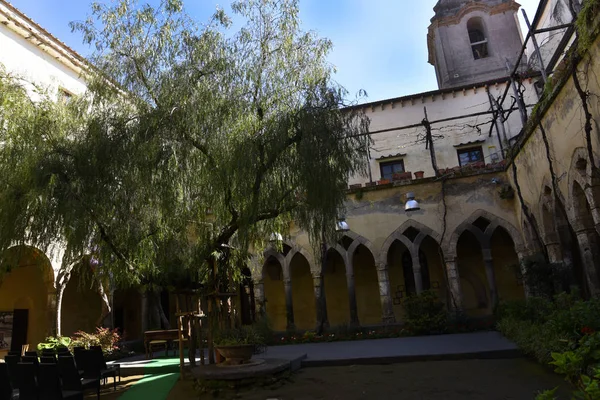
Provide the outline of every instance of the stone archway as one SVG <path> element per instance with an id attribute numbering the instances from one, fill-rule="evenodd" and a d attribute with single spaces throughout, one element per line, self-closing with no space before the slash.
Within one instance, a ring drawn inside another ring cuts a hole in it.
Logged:
<path id="1" fill-rule="evenodd" d="M 283 257 L 276 254 L 269 254 L 268 251 L 265 255 L 265 259 L 262 270 L 263 285 L 264 291 L 264 306 L 266 314 L 270 321 L 275 331 L 285 331 L 288 327 L 290 315 L 287 312 L 286 303 L 286 293 L 284 281 L 286 278 L 283 265 L 284 261 Z"/>
<path id="2" fill-rule="evenodd" d="M 56 292 L 54 284 L 54 271 L 48 257 L 40 250 L 31 246 L 19 245 L 9 249 L 3 254 L 1 270 L 5 272 L 0 277 L 0 311 L 27 310 L 27 325 L 20 340 L 33 347 L 45 339 L 45 337 L 53 333 L 56 320 Z"/>
<path id="3" fill-rule="evenodd" d="M 458 278 L 462 284 L 470 284 L 476 280 L 465 281 L 460 274 L 471 273 L 481 275 L 479 280 L 487 283 L 486 290 L 489 294 L 485 312 L 490 313 L 498 303 L 500 297 L 494 262 L 500 260 L 494 260 L 492 249 L 493 236 L 497 229 L 502 229 L 512 242 L 511 251 L 515 253 L 516 264 L 520 266 L 521 255 L 525 254 L 526 248 L 520 232 L 512 225 L 506 221 L 484 210 L 477 210 L 469 218 L 459 225 L 444 245 L 446 257 L 446 264 L 457 265 Z M 467 310 L 471 308 L 471 313 L 480 313 L 481 305 L 480 300 L 465 299 L 464 303 Z M 481 288 L 473 288 L 472 293 L 481 293 Z M 477 310 L 472 310 L 472 304 L 477 304 Z M 452 275 L 450 269 L 447 274 Z M 467 267 L 471 271 L 465 271 Z"/>
<path id="4" fill-rule="evenodd" d="M 323 276 L 325 292 L 326 312 L 328 322 L 331 327 L 346 325 L 350 323 L 351 313 L 349 299 L 349 293 L 347 283 L 347 275 L 345 249 L 338 245 L 329 247 L 326 256 L 325 270 L 323 272 Z"/>
<path id="5" fill-rule="evenodd" d="M 356 299 L 358 320 L 364 325 L 373 325 L 381 323 L 381 309 L 380 294 L 377 270 L 375 262 L 375 256 L 368 247 L 361 243 L 356 247 L 354 251 L 350 252 L 353 271 L 356 290 Z"/>
<path id="6" fill-rule="evenodd" d="M 292 291 L 293 306 L 294 326 L 299 329 L 304 330 L 313 329 L 316 320 L 315 301 L 313 286 L 313 282 L 310 264 L 307 257 L 297 250 L 290 259 L 289 264 L 290 276 Z"/>
<path id="7" fill-rule="evenodd" d="M 445 300 L 447 295 L 445 267 L 442 262 L 441 253 L 439 243 L 441 235 L 428 227 L 414 220 L 408 220 L 386 238 L 380 253 L 380 266 L 384 266 L 388 272 L 391 289 L 391 307 L 396 318 L 403 313 L 402 304 L 403 300 L 407 295 L 419 293 L 424 290 L 432 289 L 438 291 L 441 300 Z"/>

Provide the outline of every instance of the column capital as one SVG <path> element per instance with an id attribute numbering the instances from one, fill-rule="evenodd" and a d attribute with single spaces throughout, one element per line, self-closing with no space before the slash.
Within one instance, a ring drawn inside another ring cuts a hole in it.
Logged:
<path id="1" fill-rule="evenodd" d="M 383 262 L 378 262 L 376 268 L 379 271 L 383 271 L 388 270 L 388 266 L 387 263 Z"/>

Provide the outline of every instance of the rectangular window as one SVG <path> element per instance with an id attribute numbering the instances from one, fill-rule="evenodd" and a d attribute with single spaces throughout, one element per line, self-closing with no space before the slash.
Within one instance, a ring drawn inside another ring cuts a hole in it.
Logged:
<path id="1" fill-rule="evenodd" d="M 381 175 L 382 179 L 387 179 L 392 180 L 393 174 L 400 173 L 404 172 L 404 165 L 403 160 L 398 160 L 394 161 L 386 162 L 380 164 Z"/>
<path id="2" fill-rule="evenodd" d="M 65 89 L 59 87 L 58 94 L 59 101 L 65 104 L 69 103 L 70 101 L 74 96 L 74 95 Z"/>
<path id="3" fill-rule="evenodd" d="M 480 147 L 476 147 L 461 149 L 457 150 L 459 160 L 459 164 L 461 167 L 470 164 L 478 162 L 483 162 L 484 160 L 482 149 L 482 147 L 478 146 Z"/>

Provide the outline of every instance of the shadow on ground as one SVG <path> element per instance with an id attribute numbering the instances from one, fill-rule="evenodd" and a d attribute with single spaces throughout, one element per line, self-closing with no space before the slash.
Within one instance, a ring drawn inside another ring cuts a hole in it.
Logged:
<path id="1" fill-rule="evenodd" d="M 518 359 L 487 360 L 434 361 L 372 366 L 359 365 L 340 367 L 305 368 L 292 376 L 290 381 L 267 387 L 252 388 L 236 393 L 218 393 L 217 398 L 207 394 L 200 399 L 218 398 L 223 399 L 236 397 L 251 400 L 277 399 L 282 400 L 311 400 L 315 399 L 340 400 L 376 399 L 381 400 L 394 399 L 439 399 L 532 400 L 539 391 L 559 386 L 558 399 L 570 399 L 570 387 L 558 376 L 536 363 L 527 359 Z M 178 382 L 170 393 L 168 400 L 198 399 L 190 380 Z"/>

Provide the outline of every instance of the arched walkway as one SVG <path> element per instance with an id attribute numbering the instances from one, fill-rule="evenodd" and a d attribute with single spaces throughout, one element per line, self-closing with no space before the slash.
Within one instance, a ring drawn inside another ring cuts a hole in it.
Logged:
<path id="1" fill-rule="evenodd" d="M 513 298 L 517 292 L 525 293 L 520 272 L 520 255 L 525 254 L 526 248 L 520 232 L 512 225 L 506 221 L 483 210 L 477 210 L 468 219 L 459 225 L 445 244 L 446 265 L 457 265 L 457 270 L 460 283 L 463 306 L 466 311 L 474 315 L 491 313 L 501 298 Z M 508 270 L 514 268 L 514 280 L 510 279 L 511 274 Z M 521 288 L 515 290 L 514 285 Z M 499 272 L 503 275 L 498 277 Z"/>
<path id="2" fill-rule="evenodd" d="M 293 304 L 294 324 L 297 329 L 306 330 L 314 328 L 316 319 L 315 306 L 315 300 L 313 286 L 313 281 L 309 262 L 300 252 L 296 252 L 290 262 L 290 274 L 292 289 Z"/>
<path id="3" fill-rule="evenodd" d="M 334 248 L 330 248 L 327 253 L 325 269 L 323 272 L 327 313 L 330 326 L 335 327 L 335 326 L 346 325 L 350 323 L 350 314 L 349 299 L 345 264 L 343 256 L 339 251 Z"/>
<path id="4" fill-rule="evenodd" d="M 402 318 L 403 312 L 402 302 L 409 295 L 419 293 L 424 290 L 436 290 L 440 295 L 440 299 L 445 300 L 446 294 L 446 279 L 442 263 L 439 245 L 440 235 L 428 227 L 413 220 L 409 220 L 403 224 L 391 234 L 383 244 L 380 257 L 380 265 L 384 267 L 389 276 L 390 294 L 390 313 L 394 319 Z"/>
<path id="5" fill-rule="evenodd" d="M 271 322 L 272 326 L 275 331 L 284 331 L 288 328 L 287 324 L 286 305 L 286 296 L 284 284 L 284 274 L 283 267 L 280 260 L 275 256 L 271 255 L 265 261 L 263 268 L 264 298 L 266 314 Z"/>
<path id="6" fill-rule="evenodd" d="M 77 331 L 93 332 L 96 328 L 96 324 L 101 316 L 103 303 L 95 283 L 92 278 L 91 273 L 86 276 L 84 276 L 74 271 L 66 287 L 63 295 L 61 315 L 62 319 L 61 323 L 62 327 L 61 335 L 70 336 Z"/>
<path id="7" fill-rule="evenodd" d="M 4 336 L 5 349 L 20 350 L 20 345 L 27 344 L 33 347 L 43 340 L 51 331 L 56 318 L 54 280 L 54 273 L 50 262 L 43 252 L 30 246 L 14 246 L 3 255 L 0 270 L 5 272 L 0 277 L 0 311 L 10 313 L 11 324 L 0 328 L 0 336 Z"/>
<path id="8" fill-rule="evenodd" d="M 361 243 L 352 253 L 354 277 L 356 288 L 356 296 L 358 319 L 363 325 L 379 324 L 381 321 L 381 306 L 378 279 L 374 256 L 368 248 Z"/>

